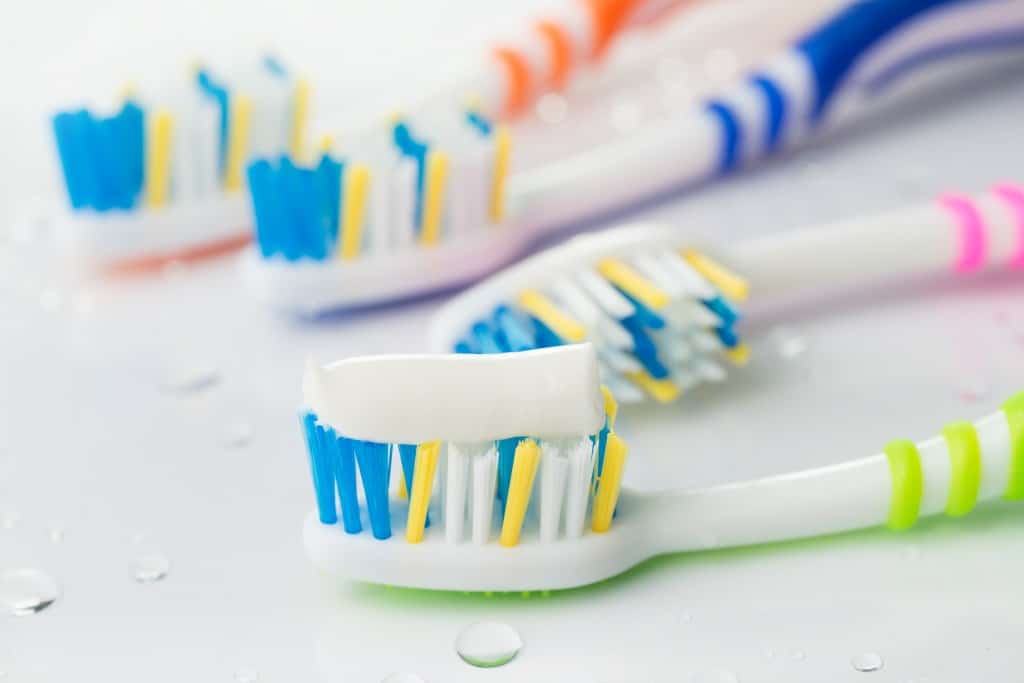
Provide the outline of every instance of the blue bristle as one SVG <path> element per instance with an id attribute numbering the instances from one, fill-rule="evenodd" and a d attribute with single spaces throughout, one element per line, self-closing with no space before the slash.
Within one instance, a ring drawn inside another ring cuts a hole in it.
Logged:
<path id="1" fill-rule="evenodd" d="M 399 444 L 398 446 L 403 478 L 405 482 L 407 492 L 411 495 L 417 449 L 417 445 L 413 444 Z M 428 513 L 424 523 L 426 527 L 430 527 L 430 518 Z"/>
<path id="2" fill-rule="evenodd" d="M 107 184 L 106 191 L 112 208 L 123 209 L 131 208 L 134 198 L 129 185 L 128 168 L 123 148 L 119 123 L 117 116 L 97 120 L 97 134 L 100 150 L 100 158 L 104 168 L 103 175 Z"/>
<path id="3" fill-rule="evenodd" d="M 720 326 L 715 328 L 715 332 L 722 343 L 727 348 L 735 348 L 739 343 L 739 338 L 735 330 L 731 327 Z"/>
<path id="4" fill-rule="evenodd" d="M 92 153 L 92 118 L 88 111 L 80 110 L 74 114 L 73 138 L 77 162 L 79 182 L 82 186 L 85 205 L 93 208 L 98 209 L 102 202 L 100 185 L 96 170 L 95 160 Z"/>
<path id="5" fill-rule="evenodd" d="M 224 86 L 216 82 L 206 70 L 202 69 L 197 72 L 197 82 L 201 92 L 215 100 L 219 110 L 219 164 L 220 172 L 223 176 L 225 166 L 228 136 L 230 109 L 229 92 Z"/>
<path id="6" fill-rule="evenodd" d="M 263 59 L 263 65 L 272 75 L 282 78 L 287 77 L 287 71 L 278 59 L 272 55 L 266 55 Z"/>
<path id="7" fill-rule="evenodd" d="M 647 328 L 659 330 L 665 328 L 665 320 L 650 308 L 621 288 L 615 287 L 619 292 L 633 304 L 635 311 L 631 317 L 642 326 Z"/>
<path id="8" fill-rule="evenodd" d="M 605 425 L 600 431 L 597 436 L 596 443 L 597 450 L 596 465 L 597 478 L 603 473 L 603 468 L 609 428 L 606 420 Z"/>
<path id="9" fill-rule="evenodd" d="M 529 318 L 534 328 L 534 332 L 536 343 L 536 348 L 544 348 L 564 345 L 565 341 L 556 333 L 539 320 L 530 316 Z"/>
<path id="10" fill-rule="evenodd" d="M 293 208 L 292 188 L 294 183 L 292 172 L 294 165 L 288 156 L 281 156 L 277 170 L 273 173 L 274 181 L 274 194 L 278 203 L 280 212 L 277 233 L 280 245 L 280 251 L 288 261 L 295 261 L 302 257 L 302 244 L 301 233 L 296 230 Z"/>
<path id="11" fill-rule="evenodd" d="M 317 180 L 315 171 L 290 164 L 288 194 L 291 218 L 300 256 L 321 260 L 325 259 L 327 254 L 327 230 L 321 219 L 322 205 L 317 196 Z"/>
<path id="12" fill-rule="evenodd" d="M 393 140 L 402 155 L 413 158 L 417 165 L 416 188 L 416 197 L 413 217 L 414 225 L 418 228 L 422 223 L 423 194 L 425 178 L 425 163 L 429 146 L 415 139 L 408 125 L 400 121 L 394 124 L 393 133 Z"/>
<path id="13" fill-rule="evenodd" d="M 329 452 L 333 455 L 334 471 L 341 505 L 343 526 L 346 532 L 352 534 L 360 533 L 362 530 L 357 489 L 355 460 L 352 440 L 337 436 L 333 429 L 326 430 L 320 428 L 320 436 L 324 443 L 330 444 Z"/>
<path id="14" fill-rule="evenodd" d="M 138 197 L 143 189 L 144 181 L 145 155 L 144 111 L 138 104 L 130 100 L 125 102 L 120 114 L 124 148 L 125 162 L 127 166 L 127 174 L 129 186 L 134 197 Z"/>
<path id="15" fill-rule="evenodd" d="M 727 303 L 724 298 L 720 296 L 702 301 L 704 305 L 722 320 L 722 325 L 726 327 L 730 327 L 739 320 L 739 313 Z"/>
<path id="16" fill-rule="evenodd" d="M 495 329 L 488 322 L 477 322 L 471 327 L 470 335 L 474 342 L 480 353 L 489 354 L 501 353 L 505 351 L 497 337 Z"/>
<path id="17" fill-rule="evenodd" d="M 338 238 L 341 193 L 340 183 L 343 171 L 343 165 L 333 159 L 328 155 L 324 153 L 317 168 L 316 180 L 318 197 L 320 209 L 320 220 L 329 244 L 335 244 Z"/>
<path id="18" fill-rule="evenodd" d="M 110 139 L 103 121 L 88 113 L 89 121 L 87 140 L 90 157 L 96 180 L 97 194 L 94 200 L 94 208 L 99 211 L 107 211 L 115 206 L 116 181 L 116 170 L 111 147 L 112 140 Z"/>
<path id="19" fill-rule="evenodd" d="M 76 138 L 77 134 L 77 123 L 74 114 L 67 112 L 60 112 L 53 117 L 53 126 L 57 149 L 64 175 L 65 185 L 72 208 L 76 210 L 86 207 L 89 203 L 85 184 L 82 177 L 82 168 L 83 160 L 80 155 Z"/>
<path id="20" fill-rule="evenodd" d="M 633 354 L 654 379 L 663 379 L 668 376 L 669 372 L 659 359 L 657 353 L 657 348 L 654 342 L 648 335 L 644 327 L 638 323 L 633 315 L 620 321 L 622 325 L 632 336 L 634 345 Z"/>
<path id="21" fill-rule="evenodd" d="M 335 481 L 331 459 L 323 447 L 316 423 L 316 416 L 312 413 L 305 413 L 302 418 L 302 422 L 307 444 L 311 467 L 311 471 L 316 498 L 319 518 L 322 524 L 333 524 L 337 522 L 337 514 L 334 491 Z"/>
<path id="22" fill-rule="evenodd" d="M 525 318 L 507 306 L 501 305 L 494 311 L 493 318 L 505 337 L 509 351 L 523 351 L 537 348 L 536 337 L 531 326 Z"/>
<path id="23" fill-rule="evenodd" d="M 466 113 L 466 119 L 469 124 L 475 128 L 482 134 L 486 136 L 491 134 L 492 130 L 492 123 L 478 112 L 473 110 L 468 110 Z"/>
<path id="24" fill-rule="evenodd" d="M 479 353 L 468 339 L 463 338 L 455 343 L 453 351 L 458 354 L 464 354 Z"/>
<path id="25" fill-rule="evenodd" d="M 247 169 L 248 186 L 253 209 L 256 239 L 263 257 L 268 258 L 280 252 L 281 246 L 279 235 L 283 220 L 276 192 L 275 174 L 270 162 L 265 159 L 260 159 L 250 164 Z"/>
<path id="26" fill-rule="evenodd" d="M 498 478 L 496 490 L 496 494 L 498 499 L 504 502 L 507 496 L 511 478 L 514 461 L 514 456 L 517 445 L 521 441 L 521 437 L 510 437 L 512 438 L 501 439 L 496 442 L 498 457 Z"/>
<path id="27" fill-rule="evenodd" d="M 352 441 L 362 481 L 370 523 L 374 537 L 381 540 L 391 537 L 391 525 L 388 492 L 388 486 L 390 479 L 390 448 L 388 444 L 364 441 Z"/>

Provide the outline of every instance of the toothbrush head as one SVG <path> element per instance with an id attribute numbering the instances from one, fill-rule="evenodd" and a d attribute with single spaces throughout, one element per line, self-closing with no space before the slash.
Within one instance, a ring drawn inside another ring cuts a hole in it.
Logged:
<path id="1" fill-rule="evenodd" d="M 498 355 L 434 355 L 355 358 L 323 367 L 308 365 L 303 387 L 307 408 L 302 415 L 318 509 L 306 521 L 304 533 L 307 554 L 318 567 L 354 580 L 417 588 L 476 591 L 520 591 L 556 589 L 591 583 L 618 573 L 641 560 L 645 543 L 629 542 L 643 531 L 628 497 L 618 501 L 628 447 L 614 432 L 615 400 L 599 386 L 595 350 L 589 344 Z"/>
<path id="2" fill-rule="evenodd" d="M 739 316 L 734 303 L 747 299 L 748 283 L 697 248 L 681 248 L 679 238 L 663 226 L 641 224 L 575 238 L 510 267 L 449 301 L 438 313 L 431 328 L 431 347 L 438 351 L 472 354 L 489 354 L 558 346 L 588 341 L 596 345 L 601 378 L 620 402 L 638 402 L 649 398 L 669 403 L 700 382 L 720 382 L 726 377 L 721 358 L 742 365 L 749 353 L 736 328 Z"/>

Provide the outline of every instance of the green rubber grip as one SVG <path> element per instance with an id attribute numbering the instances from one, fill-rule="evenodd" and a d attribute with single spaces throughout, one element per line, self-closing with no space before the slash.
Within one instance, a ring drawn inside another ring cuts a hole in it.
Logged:
<path id="1" fill-rule="evenodd" d="M 1002 407 L 1008 423 L 1010 436 L 1010 461 L 1008 483 L 1004 495 L 1006 499 L 1017 500 L 1024 499 L 1024 391 L 1016 394 L 1005 402 Z"/>
<path id="2" fill-rule="evenodd" d="M 923 488 L 923 479 L 919 453 L 914 443 L 906 440 L 894 440 L 887 444 L 884 451 L 888 459 L 892 482 L 892 494 L 887 525 L 890 529 L 901 530 L 908 529 L 914 525 L 919 514 Z"/>
<path id="3" fill-rule="evenodd" d="M 980 447 L 976 429 L 972 423 L 964 421 L 947 424 L 942 433 L 946 441 L 951 461 L 951 477 L 945 513 L 953 517 L 963 516 L 971 511 L 976 503 L 981 481 L 982 465 Z"/>

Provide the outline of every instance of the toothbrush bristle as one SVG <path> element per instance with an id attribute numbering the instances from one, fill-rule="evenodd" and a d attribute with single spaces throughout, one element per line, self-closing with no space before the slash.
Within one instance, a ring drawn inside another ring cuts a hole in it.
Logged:
<path id="1" fill-rule="evenodd" d="M 550 439 L 519 437 L 479 443 L 431 442 L 420 444 L 390 444 L 350 439 L 339 435 L 310 411 L 302 415 L 320 523 L 330 525 L 339 523 L 345 534 L 367 533 L 381 541 L 404 535 L 406 542 L 417 543 L 436 533 L 448 544 L 471 543 L 479 546 L 496 541 L 507 548 L 527 542 L 551 543 L 584 535 L 588 510 L 593 505 L 592 531 L 603 532 L 609 530 L 625 462 L 625 445 L 612 430 L 617 407 L 611 393 L 605 390 L 605 425 L 595 434 Z M 392 460 L 398 459 L 402 471 L 394 478 L 402 480 L 408 495 L 403 499 L 391 484 Z M 432 515 L 441 521 L 429 523 Z"/>
<path id="2" fill-rule="evenodd" d="M 494 126 L 475 111 L 461 112 L 440 122 L 427 138 L 401 117 L 383 127 L 355 134 L 352 149 L 335 151 L 331 144 L 315 164 L 293 154 L 258 159 L 247 169 L 256 225 L 256 237 L 262 257 L 299 261 L 352 260 L 371 254 L 389 253 L 418 246 L 426 249 L 458 236 L 486 230 L 499 223 L 504 212 L 504 185 L 509 153 L 509 136 L 503 126 Z"/>
<path id="3" fill-rule="evenodd" d="M 477 320 L 454 344 L 455 353 L 499 353 L 590 341 L 598 348 L 602 380 L 621 402 L 636 402 L 648 397 L 667 403 L 699 383 L 723 381 L 726 372 L 719 360 L 745 364 L 749 353 L 735 327 L 740 317 L 732 302 L 747 297 L 747 281 L 693 248 L 680 251 L 665 248 L 605 259 L 528 288 L 495 307 L 491 315 Z"/>

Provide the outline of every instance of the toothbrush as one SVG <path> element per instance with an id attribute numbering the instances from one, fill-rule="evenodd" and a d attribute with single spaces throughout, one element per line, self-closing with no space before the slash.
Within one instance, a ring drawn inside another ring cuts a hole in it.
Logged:
<path id="1" fill-rule="evenodd" d="M 883 108 L 940 80 L 1024 56 L 1024 2 L 977 0 L 872 0 L 854 3 L 756 72 L 717 97 L 634 136 L 537 169 L 509 176 L 510 139 L 506 129 L 491 124 L 476 110 L 399 121 L 360 140 L 340 160 L 330 151 L 311 169 L 287 160 L 261 160 L 257 179 L 250 176 L 256 219 L 258 249 L 248 253 L 244 266 L 255 292 L 276 308 L 307 316 L 404 299 L 468 284 L 521 256 L 536 241 L 594 216 L 679 187 L 714 178 L 807 138 L 811 133 Z M 955 53 L 960 70 L 949 67 Z"/>
<path id="2" fill-rule="evenodd" d="M 170 260 L 199 258 L 242 247 L 251 240 L 249 212 L 243 189 L 244 168 L 249 157 L 280 153 L 303 154 L 311 92 L 307 81 L 287 73 L 278 61 L 268 57 L 253 68 L 242 69 L 225 78 L 204 67 L 196 69 L 192 81 L 168 92 L 127 89 L 114 112 L 85 109 L 62 111 L 53 116 L 53 131 L 72 212 L 61 222 L 59 238 L 69 251 L 85 265 L 118 271 L 150 268 Z"/>
<path id="3" fill-rule="evenodd" d="M 960 276 L 1002 267 L 1024 271 L 1024 185 L 1002 183 L 987 193 L 973 195 L 949 193 L 932 202 L 880 215 L 766 237 L 730 247 L 694 244 L 665 225 L 634 225 L 576 238 L 515 265 L 453 298 L 438 311 L 430 328 L 430 347 L 438 352 L 495 353 L 591 341 L 597 346 L 602 379 L 621 402 L 637 402 L 650 398 L 669 403 L 699 383 L 724 380 L 723 358 L 743 365 L 750 352 L 737 331 L 738 306 L 753 291 L 759 304 L 788 303 L 797 297 L 816 297 L 861 286 L 953 273 Z"/>
<path id="4" fill-rule="evenodd" d="M 595 352 L 589 344 L 489 356 L 408 356 L 356 358 L 306 370 L 305 395 L 309 410 L 304 417 L 318 507 L 303 525 L 308 558 L 322 571 L 352 580 L 424 589 L 475 591 L 525 591 L 566 589 L 605 580 L 660 554 L 782 541 L 883 525 L 895 530 L 909 529 L 919 517 L 944 513 L 955 518 L 970 512 L 977 503 L 998 498 L 1024 500 L 1024 391 L 1007 401 L 1001 410 L 977 421 L 949 423 L 939 436 L 920 442 L 893 440 L 879 454 L 833 466 L 703 489 L 645 493 L 620 486 L 628 447 L 613 431 L 615 403 L 598 388 Z M 388 495 L 389 467 L 396 450 L 410 491 L 408 502 Z M 355 472 L 357 465 L 366 501 L 360 502 Z"/>

